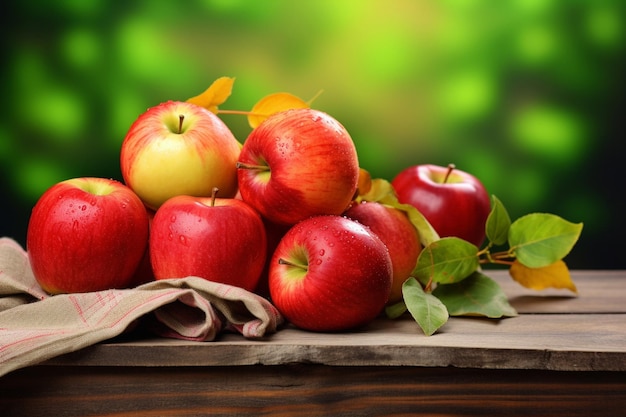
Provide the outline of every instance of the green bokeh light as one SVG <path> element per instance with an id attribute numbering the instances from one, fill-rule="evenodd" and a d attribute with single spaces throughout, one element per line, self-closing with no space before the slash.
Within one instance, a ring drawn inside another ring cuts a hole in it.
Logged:
<path id="1" fill-rule="evenodd" d="M 96 32 L 88 28 L 79 27 L 71 29 L 61 40 L 60 45 L 60 54 L 64 59 L 67 64 L 78 70 L 94 70 L 97 65 L 102 64 L 102 59 L 105 53 L 104 48 L 102 44 L 102 40 Z"/>
<path id="2" fill-rule="evenodd" d="M 38 90 L 37 99 L 27 103 L 22 110 L 22 124 L 30 124 L 38 130 L 45 133 L 53 146 L 74 144 L 82 140 L 82 134 L 86 129 L 88 115 L 85 98 L 73 89 L 56 85 Z"/>
<path id="3" fill-rule="evenodd" d="M 406 166 L 419 163 L 457 164 L 458 168 L 476 174 L 515 215 L 533 211 L 564 212 L 575 222 L 594 216 L 615 217 L 612 221 L 588 221 L 581 244 L 591 249 L 621 226 L 625 209 L 614 191 L 624 145 L 619 141 L 623 96 L 619 88 L 623 81 L 625 48 L 623 0 L 513 0 L 505 2 L 482 0 L 345 0 L 251 2 L 242 0 L 204 0 L 184 3 L 143 1 L 130 3 L 70 0 L 47 2 L 11 2 L 7 16 L 11 16 L 4 42 L 5 59 L 0 80 L 5 98 L 0 124 L 3 199 L 14 202 L 22 217 L 3 223 L 0 234 L 11 233 L 22 239 L 27 214 L 41 192 L 53 183 L 71 176 L 96 175 L 119 178 L 119 147 L 131 123 L 147 108 L 169 99 L 183 100 L 201 92 L 218 76 L 236 77 L 233 94 L 221 109 L 249 110 L 262 95 L 285 90 L 307 99 L 324 90 L 313 106 L 336 117 L 352 134 L 363 166 L 375 175 L 389 179 Z M 244 141 L 250 131 L 244 116 L 221 116 L 239 140 Z M 601 267 L 598 255 L 575 259 L 586 266 Z"/>
<path id="4" fill-rule="evenodd" d="M 590 10 L 587 16 L 586 24 L 588 34 L 591 40 L 602 47 L 614 48 L 623 45 L 624 37 L 624 32 L 623 9 L 609 5 L 601 5 Z"/>
<path id="5" fill-rule="evenodd" d="M 483 69 L 470 69 L 465 71 L 459 71 L 448 76 L 443 82 L 439 91 L 438 100 L 440 111 L 447 120 L 454 121 L 471 121 L 485 116 L 496 105 L 496 100 L 498 88 L 494 77 L 487 71 Z"/>
<path id="6" fill-rule="evenodd" d="M 523 150 L 539 157 L 546 158 L 554 162 L 563 163 L 575 162 L 585 149 L 586 141 L 585 131 L 580 116 L 563 109 L 550 106 L 539 105 L 523 109 L 516 114 L 511 126 L 512 136 L 517 146 Z"/>
<path id="7" fill-rule="evenodd" d="M 13 168 L 16 186 L 26 195 L 36 200 L 47 189 L 55 183 L 73 177 L 70 173 L 56 162 L 41 155 L 28 155 L 28 157 L 23 157 L 19 159 Z"/>
<path id="8" fill-rule="evenodd" d="M 557 33 L 550 27 L 546 24 L 538 25 L 525 27 L 519 31 L 516 45 L 519 58 L 522 63 L 530 65 L 544 64 L 555 56 L 558 45 Z"/>

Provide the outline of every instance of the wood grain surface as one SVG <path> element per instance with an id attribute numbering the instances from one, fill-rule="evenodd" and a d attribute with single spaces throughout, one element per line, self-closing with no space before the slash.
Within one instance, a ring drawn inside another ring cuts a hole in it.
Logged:
<path id="1" fill-rule="evenodd" d="M 236 416 L 240 415 L 307 416 L 410 416 L 417 415 L 440 416 L 485 416 L 496 415 L 515 416 L 580 417 L 624 415 L 626 407 L 626 380 L 622 373 L 501 370 L 477 370 L 453 368 L 386 367 L 341 367 L 308 365 L 258 366 L 234 367 L 126 368 L 47 367 L 44 374 L 41 369 L 29 368 L 17 371 L 9 384 L 0 379 L 0 412 L 2 416 L 166 416 Z"/>
<path id="2" fill-rule="evenodd" d="M 219 341 L 206 343 L 154 338 L 143 334 L 133 334 L 59 357 L 38 366 L 21 369 L 0 378 L 0 416 L 91 416 L 304 415 L 357 416 L 380 415 L 480 416 L 491 415 L 522 416 L 626 416 L 626 271 L 572 271 L 572 276 L 579 290 L 578 296 L 563 290 L 532 291 L 524 289 L 501 271 L 487 272 L 499 282 L 520 316 L 499 320 L 453 317 L 437 334 L 426 338 L 409 316 L 396 320 L 380 319 L 357 331 L 332 334 L 305 332 L 288 326 L 266 340 L 250 341 L 234 334 L 226 334 Z"/>

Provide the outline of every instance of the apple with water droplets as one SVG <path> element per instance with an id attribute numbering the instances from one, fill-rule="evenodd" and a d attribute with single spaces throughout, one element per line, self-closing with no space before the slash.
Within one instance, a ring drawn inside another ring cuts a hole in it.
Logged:
<path id="1" fill-rule="evenodd" d="M 139 197 L 129 188 L 120 182 L 103 178 L 82 177 L 63 181 L 52 186 L 42 194 L 33 208 L 28 225 L 26 246 L 34 276 L 42 288 L 50 294 L 87 292 L 132 286 L 134 274 L 140 264 L 148 243 L 148 214 Z"/>
<path id="2" fill-rule="evenodd" d="M 265 263 L 267 252 L 267 241 L 264 225 L 260 215 L 250 206 L 242 200 L 233 198 L 217 198 L 218 191 L 214 189 L 212 197 L 176 196 L 168 199 L 156 212 L 152 221 L 149 246 L 152 268 L 156 280 L 196 276 L 215 282 L 232 285 L 252 291 L 256 288 Z"/>
<path id="3" fill-rule="evenodd" d="M 354 204 L 345 212 L 345 216 L 366 226 L 382 240 L 388 248 L 392 263 L 393 273 L 393 280 L 389 303 L 394 303 L 402 300 L 402 285 L 411 274 L 417 263 L 417 260 L 422 248 L 419 238 L 419 233 L 404 211 L 381 203 L 362 201 Z"/>
<path id="4" fill-rule="evenodd" d="M 220 198 L 234 197 L 237 192 L 237 180 L 236 163 L 240 152 L 241 146 L 227 126 L 217 115 L 200 106 L 186 102 L 168 101 L 150 108 L 139 116 L 131 126 L 122 144 L 120 157 L 121 169 L 124 181 L 144 202 L 148 207 L 155 210 L 168 199 L 177 195 L 188 195 L 210 197 L 212 189 L 216 187 L 220 189 Z"/>
<path id="5" fill-rule="evenodd" d="M 274 223 L 286 225 L 292 225 L 314 215 L 339 215 L 348 207 L 356 191 L 359 175 L 359 167 L 356 149 L 352 139 L 346 129 L 335 119 L 327 114 L 317 110 L 307 108 L 289 110 L 273 114 L 252 131 L 244 143 L 237 163 L 239 188 L 242 198 L 260 212 L 263 217 Z"/>
<path id="6" fill-rule="evenodd" d="M 343 216 L 325 215 L 311 217 L 292 226 L 282 238 L 272 256 L 269 271 L 269 288 L 272 302 L 291 323 L 302 329 L 312 331 L 344 331 L 365 325 L 378 316 L 388 301 L 392 282 L 392 267 L 390 255 L 384 243 L 364 226 Z"/>

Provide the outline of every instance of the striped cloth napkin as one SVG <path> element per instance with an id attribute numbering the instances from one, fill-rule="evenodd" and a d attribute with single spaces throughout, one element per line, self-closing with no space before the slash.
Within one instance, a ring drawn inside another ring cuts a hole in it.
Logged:
<path id="1" fill-rule="evenodd" d="M 19 368 L 39 363 L 53 357 L 80 349 L 117 336 L 139 324 L 160 336 L 198 341 L 213 341 L 221 331 L 240 332 L 245 338 L 258 339 L 275 332 L 283 322 L 283 318 L 274 306 L 264 298 L 240 288 L 208 281 L 197 277 L 190 277 L 152 282 L 130 289 L 68 294 L 49 296 L 38 285 L 31 270 L 26 251 L 15 241 L 6 237 L 0 239 L 0 376 Z"/>

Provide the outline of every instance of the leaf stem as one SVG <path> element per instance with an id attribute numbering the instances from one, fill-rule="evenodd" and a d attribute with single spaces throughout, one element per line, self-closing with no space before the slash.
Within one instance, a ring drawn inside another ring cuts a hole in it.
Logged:
<path id="1" fill-rule="evenodd" d="M 481 261 L 479 262 L 483 264 L 488 263 L 497 264 L 510 266 L 513 265 L 514 261 L 510 260 L 502 260 L 496 259 L 492 259 L 488 261 L 487 260 L 483 261 Z"/>
<path id="2" fill-rule="evenodd" d="M 428 282 L 424 288 L 424 292 L 429 293 L 433 292 L 432 291 L 432 286 L 433 280 L 432 275 L 431 275 Z"/>
<path id="3" fill-rule="evenodd" d="M 218 109 L 217 112 L 219 114 L 225 114 L 242 115 L 253 116 L 266 117 L 269 115 L 265 114 L 255 113 L 250 111 L 232 110 L 228 110 Z"/>
<path id="4" fill-rule="evenodd" d="M 325 90 L 322 90 L 324 89 L 320 90 L 310 99 L 305 103 L 309 105 L 310 106 L 311 106 L 314 100 L 318 98 L 323 92 Z"/>
<path id="5" fill-rule="evenodd" d="M 514 254 L 509 251 L 501 251 L 493 253 L 490 252 L 489 249 L 492 245 L 488 245 L 488 246 L 478 252 L 477 255 L 479 259 L 479 264 L 486 264 L 490 263 L 495 264 L 512 265 L 514 261 L 512 260 L 515 258 Z"/>

